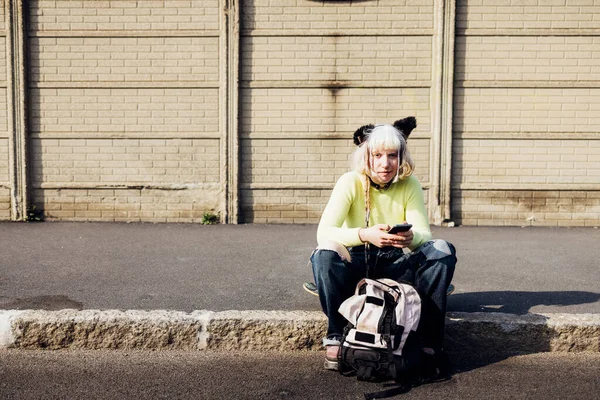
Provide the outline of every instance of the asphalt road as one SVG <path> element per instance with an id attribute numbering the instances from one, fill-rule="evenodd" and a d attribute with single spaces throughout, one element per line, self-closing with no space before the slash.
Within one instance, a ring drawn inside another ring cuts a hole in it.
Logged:
<path id="1" fill-rule="evenodd" d="M 272 352 L 161 352 L 79 351 L 8 351 L 0 351 L 0 398 L 8 400 L 15 399 L 304 399 L 308 400 L 339 399 L 364 399 L 363 394 L 386 389 L 383 383 L 367 383 L 321 369 L 323 354 L 311 352 L 276 353 Z M 403 399 L 527 399 L 532 400 L 597 399 L 600 392 L 600 353 L 542 353 L 530 355 L 512 356 L 493 354 L 457 354 L 453 356 L 458 370 L 450 381 L 421 386 L 395 397 Z"/>
<path id="2" fill-rule="evenodd" d="M 132 309 L 151 310 L 162 309 L 188 311 L 206 309 L 216 311 L 231 310 L 321 310 L 317 300 L 303 291 L 300 284 L 313 278 L 307 263 L 309 256 L 316 245 L 316 225 L 233 225 L 89 223 L 0 223 L 0 309 Z M 436 228 L 433 236 L 453 242 L 458 252 L 458 262 L 454 280 L 457 290 L 449 299 L 448 311 L 481 311 L 523 314 L 531 312 L 600 313 L 600 229 L 588 228 L 480 227 Z"/>

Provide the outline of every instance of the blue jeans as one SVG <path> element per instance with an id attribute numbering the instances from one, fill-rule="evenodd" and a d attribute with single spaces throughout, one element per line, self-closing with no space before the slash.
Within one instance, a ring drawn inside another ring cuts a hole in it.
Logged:
<path id="1" fill-rule="evenodd" d="M 420 322 L 417 331 L 423 339 L 424 346 L 439 350 L 443 347 L 446 306 L 446 291 L 452 280 L 456 262 L 456 252 L 453 245 L 440 239 L 426 242 L 414 251 L 406 254 L 400 249 L 392 247 L 377 248 L 371 244 L 369 252 L 369 279 L 387 278 L 412 284 L 420 294 L 422 301 L 422 309 Z M 328 319 L 327 337 L 324 343 L 334 343 L 340 340 L 347 322 L 338 310 L 342 302 L 354 294 L 357 283 L 368 274 L 365 260 L 365 245 L 348 248 L 352 260 L 343 260 L 335 250 L 316 249 L 311 256 L 312 268 L 322 308 Z"/>

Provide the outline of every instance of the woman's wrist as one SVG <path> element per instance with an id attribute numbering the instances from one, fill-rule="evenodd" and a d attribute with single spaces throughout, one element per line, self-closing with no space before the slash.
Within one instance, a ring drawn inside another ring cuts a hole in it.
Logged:
<path id="1" fill-rule="evenodd" d="M 359 228 L 358 233 L 359 240 L 363 243 L 365 243 L 368 241 L 366 240 L 365 240 L 363 235 L 361 233 L 367 228 Z"/>

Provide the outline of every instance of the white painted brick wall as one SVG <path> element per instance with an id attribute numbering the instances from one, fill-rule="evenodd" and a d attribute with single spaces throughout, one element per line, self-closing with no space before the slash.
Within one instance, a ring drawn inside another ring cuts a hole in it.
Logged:
<path id="1" fill-rule="evenodd" d="M 6 28 L 6 22 L 5 17 L 6 19 L 5 10 L 5 1 L 7 0 L 2 0 L 0 3 L 0 30 L 5 30 Z"/>
<path id="2" fill-rule="evenodd" d="M 11 216 L 10 184 L 9 171 L 9 149 L 7 111 L 7 91 L 6 86 L 0 88 L 0 220 L 8 220 Z M 0 36 L 0 82 L 6 82 L 7 78 L 7 58 L 6 35 Z M 5 17 L 5 5 L 3 0 L 0 4 L 0 31 L 6 30 Z"/>
<path id="3" fill-rule="evenodd" d="M 600 88 L 458 88 L 455 92 L 455 109 L 454 130 L 460 132 L 591 132 L 597 132 L 600 125 L 600 114 L 597 110 L 600 106 Z"/>
<path id="4" fill-rule="evenodd" d="M 568 226 L 591 227 L 598 226 L 598 220 L 600 216 L 600 193 L 596 191 L 513 191 L 506 190 L 488 191 L 475 191 L 453 190 L 453 211 L 462 215 L 461 223 L 465 225 L 520 226 Z"/>
<path id="5" fill-rule="evenodd" d="M 218 183 L 220 178 L 219 151 L 219 140 L 179 139 L 168 140 L 162 139 L 44 139 L 32 141 L 31 152 L 34 173 L 33 180 L 35 185 L 45 182 L 62 183 L 76 182 L 81 183 L 97 183 L 150 184 L 154 183 L 179 184 Z"/>
<path id="6" fill-rule="evenodd" d="M 63 88 L 51 89 L 41 88 L 32 90 L 30 122 L 31 132 L 138 132 L 183 133 L 218 132 L 218 89 L 161 88 L 153 89 L 138 88 L 126 89 L 107 89 Z"/>
<path id="7" fill-rule="evenodd" d="M 202 82 L 215 84 L 219 80 L 218 38 L 141 37 L 125 38 L 121 37 L 103 38 L 55 38 L 42 37 L 30 39 L 30 78 L 34 83 L 41 82 Z"/>
<path id="8" fill-rule="evenodd" d="M 242 9 L 241 68 L 240 79 L 251 86 L 242 88 L 240 97 L 241 119 L 241 186 L 289 185 L 290 189 L 267 189 L 241 190 L 242 208 L 246 222 L 318 222 L 320 213 L 330 194 L 329 190 L 310 189 L 312 184 L 333 185 L 338 177 L 350 168 L 349 156 L 354 149 L 351 139 L 356 128 L 369 123 L 389 123 L 409 115 L 416 115 L 419 127 L 411 144 L 414 156 L 420 164 L 417 173 L 422 180 L 429 182 L 429 136 L 431 131 L 430 94 L 433 42 L 428 30 L 433 28 L 434 0 L 382 0 L 377 2 L 321 3 L 302 0 L 257 0 Z M 425 35 L 400 35 L 389 30 L 413 30 Z M 419 83 L 414 87 L 405 87 L 407 81 Z M 311 32 L 322 32 L 313 36 L 304 36 Z M 312 193 L 308 198 L 298 193 Z M 304 87 L 304 82 L 316 87 Z"/>
<path id="9" fill-rule="evenodd" d="M 42 1 L 29 2 L 30 101 L 29 125 L 31 140 L 32 187 L 35 191 L 35 200 L 49 220 L 99 220 L 171 222 L 199 222 L 206 211 L 218 212 L 222 209 L 221 156 L 219 117 L 219 0 L 183 1 Z"/>
<path id="10" fill-rule="evenodd" d="M 475 28 L 492 29 L 563 29 L 567 28 L 596 29 L 600 26 L 600 0 L 470 0 L 458 0 L 457 5 L 457 28 L 462 29 L 466 28 L 471 29 Z"/>
<path id="11" fill-rule="evenodd" d="M 242 38 L 242 81 L 285 81 L 306 80 L 351 81 L 360 83 L 377 82 L 429 81 L 431 77 L 431 61 L 432 43 L 430 37 L 422 36 L 391 37 L 383 36 L 339 36 L 306 37 L 294 36 L 282 37 L 259 36 Z"/>
<path id="12" fill-rule="evenodd" d="M 351 138 L 355 130 L 365 124 L 382 122 L 391 123 L 397 119 L 411 115 L 416 116 L 419 125 L 418 132 L 429 132 L 431 128 L 429 109 L 429 88 L 360 88 L 338 89 L 312 88 L 286 88 L 260 89 L 243 89 L 241 106 L 242 112 L 242 135 L 253 133 L 270 133 L 274 135 L 293 132 L 317 133 L 328 132 L 345 132 Z"/>
<path id="13" fill-rule="evenodd" d="M 328 2 L 316 2 L 305 0 L 254 0 L 251 7 L 245 8 L 245 16 L 242 20 L 242 28 L 256 32 L 264 30 L 288 30 L 329 29 L 339 31 L 353 31 L 359 29 L 401 29 L 412 28 L 429 29 L 433 28 L 433 10 L 434 0 L 379 0 L 375 2 L 354 2 L 350 3 Z"/>
<path id="14" fill-rule="evenodd" d="M 30 23 L 32 30 L 41 31 L 109 31 L 118 30 L 129 31 L 133 30 L 152 31 L 193 30 L 215 30 L 219 29 L 218 14 L 219 0 L 141 0 L 137 1 L 127 0 L 108 0 L 104 1 L 88 0 L 75 1 L 69 0 L 38 0 L 29 2 L 31 11 Z"/>
<path id="15" fill-rule="evenodd" d="M 587 187 L 597 188 L 600 181 L 600 140 L 592 137 L 599 132 L 600 89 L 597 84 L 600 73 L 600 39 L 585 30 L 600 28 L 600 0 L 569 1 L 565 0 L 481 0 L 457 2 L 456 78 L 458 86 L 455 90 L 453 180 L 452 203 L 453 215 L 464 225 L 514 225 L 597 226 L 600 209 L 599 190 L 577 190 Z M 503 34 L 493 35 L 494 29 L 503 30 Z M 550 191 L 542 189 L 550 185 L 557 190 Z"/>
<path id="16" fill-rule="evenodd" d="M 55 189 L 36 189 L 34 193 L 34 202 L 43 206 L 47 220 L 89 221 L 135 221 L 158 222 L 189 222 L 198 223 L 202 221 L 203 214 L 208 210 L 219 209 L 222 192 L 218 189 L 160 190 L 156 189 L 95 189 L 91 190 Z"/>
<path id="17" fill-rule="evenodd" d="M 30 99 L 28 116 L 34 197 L 51 219 L 81 220 L 198 221 L 204 211 L 222 208 L 219 90 L 219 0 L 127 1 L 34 0 L 29 2 Z M 242 219 L 246 222 L 316 223 L 337 177 L 348 169 L 352 132 L 365 123 L 391 121 L 414 114 L 419 126 L 408 143 L 417 165 L 416 174 L 425 186 L 431 185 L 433 105 L 434 0 L 380 0 L 376 2 L 318 2 L 306 0 L 257 0 L 241 3 L 240 175 Z M 600 180 L 598 127 L 600 123 L 600 40 L 590 30 L 600 28 L 600 0 L 459 0 L 457 4 L 452 211 L 460 224 L 586 226 L 599 219 L 600 192 L 577 189 L 578 185 L 597 185 Z M 8 183 L 8 136 L 7 89 L 0 87 L 0 184 Z M 6 184 L 0 188 L 0 219 L 10 218 L 10 193 Z M 7 81 L 6 37 L 0 35 L 0 81 Z M 201 184 L 202 189 L 164 190 L 168 185 Z M 568 190 L 542 190 L 547 185 L 570 185 Z M 93 185 L 122 185 L 126 188 L 92 189 Z M 0 30 L 5 30 L 4 7 L 0 7 Z M 461 185 L 482 186 L 487 189 L 460 190 Z M 289 189 L 261 189 L 271 184 Z M 72 189 L 77 183 L 91 188 Z"/>
<path id="18" fill-rule="evenodd" d="M 7 50 L 6 43 L 6 37 L 4 36 L 0 36 L 0 81 L 6 81 L 7 79 L 7 61 L 6 54 Z M 0 15 L 0 19 L 4 16 Z"/>
<path id="19" fill-rule="evenodd" d="M 6 136 L 8 133 L 8 105 L 7 98 L 8 94 L 6 88 L 0 88 L 0 136 Z"/>
<path id="20" fill-rule="evenodd" d="M 319 219 L 331 192 L 330 190 L 242 190 L 242 202 L 241 206 L 243 213 L 244 222 L 265 223 L 316 223 Z"/>
<path id="21" fill-rule="evenodd" d="M 10 182 L 9 175 L 9 146 L 8 139 L 4 137 L 0 136 L 0 184 L 7 184 Z"/>
<path id="22" fill-rule="evenodd" d="M 336 142 L 336 147 L 329 146 L 332 142 L 309 139 L 295 140 L 273 140 L 257 139 L 255 140 L 243 140 L 241 148 L 242 163 L 250 167 L 243 170 L 244 181 L 248 183 L 328 183 L 333 185 L 340 175 L 347 172 L 350 164 L 349 156 L 353 146 L 350 139 Z"/>
<path id="23" fill-rule="evenodd" d="M 519 184 L 536 183 L 555 184 L 559 183 L 568 184 L 591 184 L 600 182 L 600 141 L 596 140 L 499 140 L 495 139 L 483 140 L 466 139 L 455 141 L 455 163 L 453 171 L 455 179 L 463 183 L 512 183 Z"/>
<path id="24" fill-rule="evenodd" d="M 462 36 L 457 38 L 456 49 L 457 58 L 456 75 L 457 80 L 536 81 L 600 81 L 600 36 L 553 36 L 549 37 L 535 36 L 526 37 L 522 36 L 503 37 L 491 36 Z"/>

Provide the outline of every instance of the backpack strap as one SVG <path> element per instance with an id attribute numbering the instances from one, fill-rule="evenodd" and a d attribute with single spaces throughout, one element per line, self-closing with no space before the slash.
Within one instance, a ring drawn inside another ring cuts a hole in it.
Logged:
<path id="1" fill-rule="evenodd" d="M 389 333 L 389 328 L 387 328 L 388 333 L 384 334 L 383 337 L 387 344 L 387 363 L 392 379 L 397 380 L 397 372 L 396 365 L 394 361 L 393 346 L 390 334 Z"/>
<path id="2" fill-rule="evenodd" d="M 404 384 L 393 388 L 371 393 L 364 393 L 365 400 L 380 399 L 387 398 L 407 393 L 411 390 L 411 386 Z"/>

